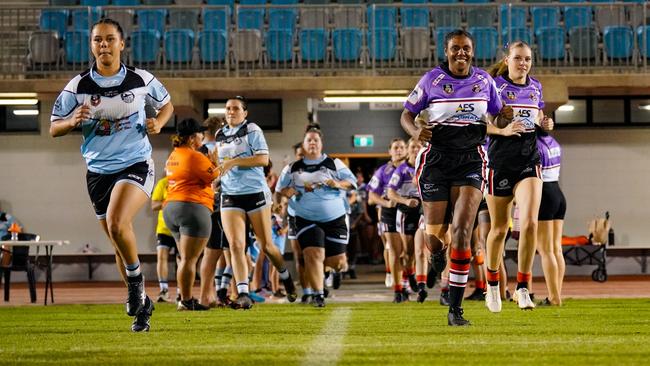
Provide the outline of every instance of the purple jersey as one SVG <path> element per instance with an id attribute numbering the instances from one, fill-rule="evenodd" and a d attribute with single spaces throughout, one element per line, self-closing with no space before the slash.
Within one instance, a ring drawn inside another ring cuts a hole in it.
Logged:
<path id="1" fill-rule="evenodd" d="M 430 141 L 432 149 L 440 151 L 475 151 L 477 146 L 483 143 L 486 133 L 487 114 L 494 116 L 500 112 L 502 105 L 493 79 L 487 72 L 472 66 L 469 75 L 464 77 L 453 76 L 445 63 L 426 73 L 420 80 L 405 102 L 404 107 L 413 114 L 420 114 L 432 128 L 433 135 Z"/>
<path id="2" fill-rule="evenodd" d="M 499 76 L 494 79 L 504 104 L 511 106 L 514 112 L 514 121 L 518 121 L 523 123 L 525 130 L 520 137 L 514 136 L 507 137 L 496 135 L 492 136 L 488 151 L 490 168 L 520 171 L 527 166 L 539 164 L 539 155 L 536 145 L 536 136 L 535 127 L 544 104 L 542 96 L 542 87 L 538 80 L 528 76 L 525 84 L 516 84 L 506 76 Z"/>
<path id="3" fill-rule="evenodd" d="M 367 186 L 367 191 L 375 193 L 382 197 L 386 197 L 386 190 L 389 182 L 396 168 L 393 166 L 392 162 L 388 162 L 377 169 L 374 174 Z"/>
<path id="4" fill-rule="evenodd" d="M 561 149 L 560 144 L 550 135 L 546 134 L 537 136 L 537 147 L 541 157 L 542 173 L 542 178 L 544 182 L 554 182 L 559 180 L 561 161 Z"/>
<path id="5" fill-rule="evenodd" d="M 406 162 L 405 162 L 396 168 L 388 184 L 387 188 L 395 191 L 400 197 L 415 198 L 420 198 L 417 182 L 414 180 L 415 172 L 415 167 Z"/>

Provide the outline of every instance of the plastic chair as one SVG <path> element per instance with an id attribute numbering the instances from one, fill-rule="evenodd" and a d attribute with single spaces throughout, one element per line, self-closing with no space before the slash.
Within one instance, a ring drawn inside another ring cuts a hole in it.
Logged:
<path id="1" fill-rule="evenodd" d="M 273 8 L 269 10 L 269 29 L 278 30 L 289 30 L 290 32 L 294 32 L 296 27 L 297 13 L 294 9 L 283 9 Z"/>
<path id="2" fill-rule="evenodd" d="M 598 50 L 598 30 L 594 27 L 574 27 L 569 32 L 569 44 L 571 53 L 571 60 L 578 59 L 578 60 L 591 59 L 596 59 Z"/>
<path id="3" fill-rule="evenodd" d="M 42 10 L 39 20 L 39 28 L 42 30 L 49 30 L 56 31 L 59 37 L 63 38 L 67 29 L 68 19 L 68 11 L 63 9 L 57 10 L 53 9 L 51 10 Z"/>
<path id="4" fill-rule="evenodd" d="M 262 32 L 264 25 L 264 9 L 252 8 L 243 8 L 239 9 L 238 16 L 238 30 L 253 29 Z"/>
<path id="5" fill-rule="evenodd" d="M 369 30 L 382 28 L 386 28 L 395 29 L 396 26 L 397 10 L 396 8 L 388 8 L 384 7 L 376 8 L 369 6 L 367 11 L 368 27 Z"/>
<path id="6" fill-rule="evenodd" d="M 102 17 L 102 13 L 101 8 L 94 7 L 86 9 L 81 9 L 72 11 L 72 30 L 86 30 L 90 29 L 91 25 L 98 21 Z"/>
<path id="7" fill-rule="evenodd" d="M 449 27 L 460 28 L 461 22 L 461 11 L 459 7 L 454 7 L 452 8 L 445 8 L 435 9 L 432 14 L 433 22 L 435 27 Z"/>
<path id="8" fill-rule="evenodd" d="M 131 59 L 134 64 L 149 64 L 158 63 L 160 52 L 160 34 L 158 31 L 151 29 L 147 29 L 134 31 L 131 36 Z"/>
<path id="9" fill-rule="evenodd" d="M 293 61 L 293 31 L 289 29 L 269 29 L 266 33 L 266 51 L 270 62 L 288 62 Z"/>
<path id="10" fill-rule="evenodd" d="M 358 61 L 361 55 L 362 37 L 362 33 L 359 29 L 351 28 L 345 28 L 343 29 L 337 29 L 333 30 L 333 56 L 336 61 Z"/>
<path id="11" fill-rule="evenodd" d="M 560 60 L 565 58 L 565 46 L 564 29 L 557 27 L 540 28 L 536 33 L 537 41 L 537 50 L 539 55 L 542 60 Z"/>
<path id="12" fill-rule="evenodd" d="M 401 35 L 402 50 L 405 60 L 417 60 L 430 59 L 430 32 L 428 28 L 403 28 Z"/>
<path id="13" fill-rule="evenodd" d="M 134 28 L 134 14 L 133 10 L 127 9 L 111 9 L 106 11 L 106 16 L 118 22 L 122 28 L 124 33 L 124 37 L 126 38 L 130 35 Z"/>
<path id="14" fill-rule="evenodd" d="M 528 15 L 526 8 L 511 6 L 503 5 L 501 6 L 500 15 L 501 27 L 507 29 L 515 27 L 525 27 Z"/>
<path id="15" fill-rule="evenodd" d="M 35 31 L 31 33 L 28 42 L 29 52 L 28 59 L 30 64 L 32 65 L 41 64 L 39 65 L 48 64 L 57 64 L 58 66 L 60 52 L 59 43 L 59 37 L 57 31 Z"/>
<path id="16" fill-rule="evenodd" d="M 105 6 L 110 5 L 111 1 L 109 0 L 81 0 L 80 3 L 80 5 L 85 6 Z"/>
<path id="17" fill-rule="evenodd" d="M 633 41 L 634 35 L 631 28 L 624 26 L 611 26 L 605 28 L 603 35 L 604 48 L 607 59 L 629 59 L 633 53 Z"/>
<path id="18" fill-rule="evenodd" d="M 169 29 L 189 29 L 196 33 L 198 27 L 198 23 L 199 9 L 171 9 L 169 12 Z"/>
<path id="19" fill-rule="evenodd" d="M 650 26 L 639 26 L 636 31 L 637 33 L 637 38 L 638 42 L 639 52 L 641 56 L 646 58 L 650 57 Z"/>
<path id="20" fill-rule="evenodd" d="M 179 63 L 190 63 L 192 59 L 194 44 L 194 32 L 189 29 L 171 29 L 166 32 L 164 36 L 164 42 L 165 58 L 166 62 Z"/>
<path id="21" fill-rule="evenodd" d="M 530 45 L 532 45 L 532 34 L 530 28 L 526 27 L 515 27 L 508 29 L 504 29 L 502 33 L 502 37 L 504 45 L 508 44 L 511 42 L 520 40 L 525 42 Z"/>
<path id="22" fill-rule="evenodd" d="M 401 22 L 402 28 L 424 28 L 429 27 L 429 9 L 425 8 L 417 8 L 403 7 L 400 9 L 401 17 Z"/>
<path id="23" fill-rule="evenodd" d="M 143 5 L 173 5 L 173 0 L 142 0 Z"/>
<path id="24" fill-rule="evenodd" d="M 166 23 L 167 11 L 163 9 L 147 9 L 143 10 L 137 10 L 137 22 L 140 30 L 151 30 L 156 31 L 160 34 L 164 34 L 165 28 Z"/>
<path id="25" fill-rule="evenodd" d="M 474 58 L 480 61 L 487 61 L 494 62 L 496 58 L 498 46 L 498 33 L 495 27 L 474 27 L 469 29 L 470 34 L 471 33 L 475 40 Z"/>
<path id="26" fill-rule="evenodd" d="M 496 16 L 496 9 L 493 7 L 488 8 L 484 7 L 478 8 L 470 8 L 466 10 L 466 14 L 468 27 L 482 27 L 493 26 Z"/>
<path id="27" fill-rule="evenodd" d="M 397 31 L 393 28 L 377 28 L 373 31 L 372 29 L 368 34 L 368 43 L 370 58 L 379 61 L 395 60 L 397 40 Z"/>
<path id="28" fill-rule="evenodd" d="M 78 5 L 78 1 L 76 0 L 50 0 L 50 5 L 55 6 L 73 6 Z"/>
<path id="29" fill-rule="evenodd" d="M 89 37 L 89 30 L 74 30 L 66 32 L 64 41 L 65 59 L 68 64 L 86 64 L 90 62 Z"/>
<path id="30" fill-rule="evenodd" d="M 592 11 L 591 7 L 565 7 L 564 12 L 564 18 L 565 28 L 567 32 L 576 27 L 587 27 L 591 26 L 592 20 Z"/>
<path id="31" fill-rule="evenodd" d="M 326 51 L 328 40 L 328 33 L 326 29 L 322 28 L 314 28 L 312 29 L 302 29 L 299 34 L 300 50 L 301 60 L 306 61 L 321 62 L 326 60 Z"/>
<path id="32" fill-rule="evenodd" d="M 450 32 L 457 28 L 451 27 L 440 27 L 435 29 L 434 33 L 436 42 L 436 58 L 439 60 L 445 60 L 446 58 L 444 53 L 445 47 L 445 36 Z"/>
<path id="33" fill-rule="evenodd" d="M 201 63 L 224 63 L 227 57 L 228 39 L 228 33 L 224 30 L 213 29 L 215 30 L 207 30 L 200 32 L 198 41 L 199 47 L 199 57 Z"/>
<path id="34" fill-rule="evenodd" d="M 205 9 L 203 13 L 203 26 L 204 30 L 219 30 L 228 31 L 230 23 L 230 17 L 227 9 Z"/>
<path id="35" fill-rule="evenodd" d="M 233 56 L 235 62 L 242 62 L 253 63 L 261 60 L 262 52 L 262 41 L 261 32 L 256 29 L 240 29 L 233 34 Z"/>
<path id="36" fill-rule="evenodd" d="M 300 16 L 299 20 L 301 29 L 306 29 L 327 28 L 329 25 L 329 13 L 327 8 L 300 8 Z"/>
<path id="37" fill-rule="evenodd" d="M 559 26 L 560 12 L 558 8 L 550 7 L 533 7 L 531 11 L 533 27 L 533 31 L 535 32 L 539 29 L 545 27 L 555 27 Z"/>
<path id="38" fill-rule="evenodd" d="M 4 277 L 4 301 L 8 303 L 10 296 L 11 272 L 22 271 L 26 272 L 29 287 L 30 299 L 31 303 L 36 303 L 36 290 L 35 265 L 29 258 L 29 246 L 11 246 L 6 248 L 2 248 L 2 256 L 10 255 L 10 261 L 8 261 L 7 265 L 0 265 L 0 278 Z M 36 234 L 24 233 L 18 233 L 18 240 L 23 241 L 39 241 L 40 237 Z M 4 241 L 11 239 L 11 234 L 7 234 L 0 239 Z"/>
<path id="39" fill-rule="evenodd" d="M 141 1 L 139 0 L 112 0 L 112 5 L 119 6 L 136 6 L 141 5 Z"/>

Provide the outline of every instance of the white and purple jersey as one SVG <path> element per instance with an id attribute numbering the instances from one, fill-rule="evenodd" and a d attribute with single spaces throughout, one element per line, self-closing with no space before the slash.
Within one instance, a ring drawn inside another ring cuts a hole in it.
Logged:
<path id="1" fill-rule="evenodd" d="M 520 136 L 502 136 L 496 135 L 491 137 L 488 152 L 490 168 L 503 169 L 515 171 L 520 171 L 528 166 L 539 164 L 539 154 L 536 147 L 536 135 L 535 128 L 544 104 L 542 93 L 542 87 L 539 81 L 531 77 L 527 77 L 525 84 L 517 84 L 504 75 L 494 78 L 503 103 L 512 107 L 514 114 L 513 122 L 521 122 L 525 129 Z"/>
<path id="2" fill-rule="evenodd" d="M 386 197 L 388 184 L 396 168 L 392 163 L 393 162 L 388 162 L 377 169 L 374 174 L 367 186 L 367 191 L 375 193 L 382 197 Z"/>
<path id="3" fill-rule="evenodd" d="M 475 67 L 471 67 L 470 73 L 463 77 L 452 75 L 445 63 L 424 74 L 405 102 L 404 107 L 413 114 L 420 114 L 434 130 L 430 141 L 432 149 L 439 151 L 475 151 L 477 146 L 483 144 L 486 134 L 487 115 L 497 116 L 503 106 L 493 79 L 487 72 Z"/>
<path id="4" fill-rule="evenodd" d="M 399 196 L 407 198 L 420 198 L 417 182 L 414 180 L 415 172 L 415 167 L 406 162 L 405 162 L 396 168 L 388 184 L 387 188 L 395 191 Z"/>
<path id="5" fill-rule="evenodd" d="M 543 182 L 555 182 L 559 180 L 561 161 L 561 149 L 560 144 L 550 135 L 546 134 L 537 136 L 537 146 L 541 160 L 542 170 L 542 178 Z"/>

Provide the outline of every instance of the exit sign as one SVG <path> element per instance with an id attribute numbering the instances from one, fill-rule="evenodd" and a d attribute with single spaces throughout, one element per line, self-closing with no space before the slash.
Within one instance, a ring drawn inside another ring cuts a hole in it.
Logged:
<path id="1" fill-rule="evenodd" d="M 354 147 L 372 147 L 374 144 L 374 135 L 354 135 L 353 144 Z"/>

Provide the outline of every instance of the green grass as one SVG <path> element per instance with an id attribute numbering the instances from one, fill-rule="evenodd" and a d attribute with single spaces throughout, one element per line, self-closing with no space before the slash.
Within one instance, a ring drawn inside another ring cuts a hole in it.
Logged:
<path id="1" fill-rule="evenodd" d="M 130 332 L 130 320 L 119 305 L 87 305 L 7 307 L 0 308 L 0 364 L 147 364 L 173 364 L 184 363 L 224 365 L 246 364 L 265 365 L 296 365 L 309 361 L 317 365 L 323 361 L 321 352 L 334 342 L 342 341 L 342 349 L 338 363 L 344 365 L 380 364 L 384 365 L 426 364 L 491 365 L 518 364 L 527 366 L 541 364 L 594 365 L 644 365 L 650 361 L 650 299 L 608 299 L 604 300 L 568 300 L 563 308 L 539 308 L 531 312 L 523 312 L 508 303 L 501 314 L 491 314 L 478 302 L 465 302 L 465 316 L 474 323 L 471 327 L 459 329 L 446 326 L 446 309 L 432 302 L 424 305 L 413 303 L 396 305 L 387 303 L 330 304 L 324 309 L 295 305 L 260 305 L 250 311 L 214 310 L 207 312 L 176 312 L 172 305 L 157 305 L 150 334 L 134 334 Z M 329 318 L 345 311 L 346 307 L 350 314 L 348 323 L 326 327 Z M 332 334 L 318 338 L 320 344 L 311 344 L 327 328 Z"/>

